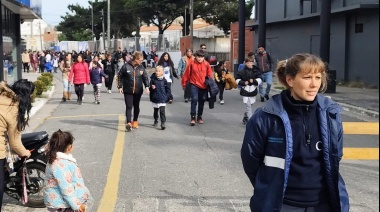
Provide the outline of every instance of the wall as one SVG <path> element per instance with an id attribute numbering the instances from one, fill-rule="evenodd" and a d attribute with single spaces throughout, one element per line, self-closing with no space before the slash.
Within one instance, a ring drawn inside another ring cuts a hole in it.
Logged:
<path id="1" fill-rule="evenodd" d="M 233 70 L 232 68 L 233 64 L 237 64 L 238 60 L 238 52 L 239 40 L 238 42 L 239 34 L 239 24 L 240 23 L 236 22 L 230 24 L 230 42 L 231 50 L 230 59 L 229 70 Z M 245 28 L 245 48 L 244 52 L 245 56 L 244 57 L 251 51 L 255 51 L 254 38 L 254 31 L 251 31 L 250 28 Z M 247 22 L 246 20 L 246 25 L 252 22 L 248 20 Z"/>

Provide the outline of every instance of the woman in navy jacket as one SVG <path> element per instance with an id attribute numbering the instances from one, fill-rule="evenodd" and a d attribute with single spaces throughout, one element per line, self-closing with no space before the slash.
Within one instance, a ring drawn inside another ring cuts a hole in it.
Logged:
<path id="1" fill-rule="evenodd" d="M 343 130 L 340 112 L 341 108 L 338 104 L 318 93 L 325 90 L 327 85 L 326 68 L 321 59 L 311 54 L 295 54 L 288 60 L 279 61 L 277 68 L 277 79 L 287 88 L 278 95 L 273 96 L 264 106 L 256 111 L 252 118 L 248 121 L 241 151 L 241 156 L 244 169 L 249 178 L 254 189 L 250 204 L 251 211 L 259 212 L 276 211 L 282 212 L 295 211 L 333 212 L 338 211 L 349 212 L 349 199 L 344 182 L 339 172 L 339 163 L 343 155 Z"/>

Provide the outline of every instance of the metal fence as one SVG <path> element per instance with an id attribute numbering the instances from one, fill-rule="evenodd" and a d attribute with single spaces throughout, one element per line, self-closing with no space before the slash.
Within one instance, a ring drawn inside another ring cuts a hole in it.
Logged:
<path id="1" fill-rule="evenodd" d="M 101 52 L 107 50 L 108 52 L 112 52 L 116 50 L 120 47 L 124 50 L 127 50 L 128 52 L 139 51 L 143 51 L 147 52 L 154 51 L 180 51 L 180 36 L 176 34 L 169 34 L 152 37 L 154 36 L 136 37 L 128 37 L 120 39 L 112 39 L 109 44 L 101 38 L 96 41 L 61 41 L 58 45 L 61 51 L 63 50 L 68 51 L 73 51 L 73 50 L 78 52 L 88 50 L 94 52 L 94 51 Z"/>

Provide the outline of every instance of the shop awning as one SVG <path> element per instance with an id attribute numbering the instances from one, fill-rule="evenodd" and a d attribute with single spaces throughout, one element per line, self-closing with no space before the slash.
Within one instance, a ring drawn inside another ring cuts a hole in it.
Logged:
<path id="1" fill-rule="evenodd" d="M 20 14 L 20 19 L 24 20 L 24 21 L 36 19 L 41 19 L 41 17 L 36 14 L 31 8 L 15 0 L 1 0 L 1 4 L 16 14 Z"/>

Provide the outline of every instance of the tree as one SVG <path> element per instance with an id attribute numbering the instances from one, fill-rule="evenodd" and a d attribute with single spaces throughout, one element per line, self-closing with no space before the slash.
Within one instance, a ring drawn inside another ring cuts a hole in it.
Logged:
<path id="1" fill-rule="evenodd" d="M 72 14 L 66 13 L 66 16 L 61 16 L 62 20 L 57 27 L 57 31 L 62 31 L 62 34 L 69 40 L 79 41 L 88 40 L 92 40 L 91 37 L 91 32 L 89 34 L 87 29 L 91 30 L 91 10 L 82 7 L 78 4 L 74 5 L 70 4 L 68 7 Z"/>
<path id="2" fill-rule="evenodd" d="M 134 12 L 139 16 L 141 21 L 147 24 L 152 24 L 158 27 L 159 35 L 158 43 L 158 47 L 160 50 L 162 40 L 162 36 L 164 33 L 171 25 L 175 19 L 182 15 L 182 10 L 185 6 L 187 1 L 185 0 L 125 0 L 130 3 L 128 6 L 133 8 Z"/>
<path id="3" fill-rule="evenodd" d="M 208 0 L 206 1 L 198 1 L 194 2 L 194 17 L 200 17 L 204 19 L 208 23 L 213 24 L 217 26 L 224 31 L 224 33 L 228 36 L 230 28 L 230 23 L 238 21 L 238 8 L 239 0 Z M 248 0 L 246 2 L 245 15 L 247 21 L 250 17 L 254 4 L 254 0 Z M 190 27 L 190 15 L 187 9 L 186 22 L 186 27 L 185 24 L 185 20 L 181 27 L 188 29 L 187 32 L 190 32 L 189 25 Z M 184 11 L 183 16 L 185 17 Z"/>

